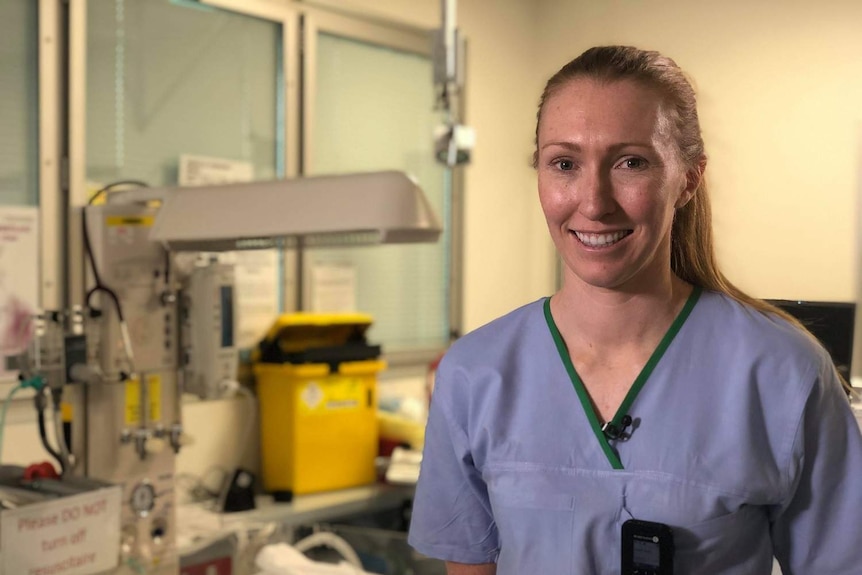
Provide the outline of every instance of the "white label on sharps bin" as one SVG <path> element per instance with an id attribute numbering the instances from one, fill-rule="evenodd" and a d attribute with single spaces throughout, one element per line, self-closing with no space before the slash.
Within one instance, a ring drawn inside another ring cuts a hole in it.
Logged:
<path id="1" fill-rule="evenodd" d="M 301 391 L 301 398 L 303 402 L 308 408 L 313 410 L 320 405 L 324 398 L 324 393 L 320 386 L 316 382 L 311 382 Z"/>
<path id="2" fill-rule="evenodd" d="M 5 511 L 0 514 L 0 550 L 2 554 L 2 573 L 26 575 L 86 575 L 117 567 L 119 552 L 120 510 L 121 489 L 117 486 Z"/>

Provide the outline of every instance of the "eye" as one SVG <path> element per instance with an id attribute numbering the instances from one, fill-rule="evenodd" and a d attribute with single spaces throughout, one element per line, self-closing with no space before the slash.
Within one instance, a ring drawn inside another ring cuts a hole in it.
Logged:
<path id="1" fill-rule="evenodd" d="M 564 171 L 570 171 L 574 169 L 574 162 L 569 159 L 557 159 L 552 162 L 552 165 L 556 166 L 559 170 Z"/>
<path id="2" fill-rule="evenodd" d="M 648 162 L 643 158 L 634 156 L 625 158 L 619 163 L 617 167 L 624 169 L 631 170 L 643 170 L 648 166 Z"/>

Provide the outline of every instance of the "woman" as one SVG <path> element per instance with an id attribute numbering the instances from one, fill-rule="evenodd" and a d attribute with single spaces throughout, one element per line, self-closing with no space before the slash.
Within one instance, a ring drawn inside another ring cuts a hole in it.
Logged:
<path id="1" fill-rule="evenodd" d="M 703 177 L 706 161 L 693 90 L 676 64 L 660 54 L 627 47 L 593 47 L 561 69 L 547 84 L 539 106 L 535 160 L 540 200 L 554 243 L 565 264 L 564 287 L 552 297 L 531 303 L 465 336 L 451 347 L 438 371 L 409 541 L 421 552 L 446 560 L 450 574 L 620 574 L 623 524 L 630 518 L 670 527 L 675 550 L 671 560 L 677 574 L 769 575 L 775 555 L 786 574 L 848 575 L 862 572 L 862 541 L 857 528 L 862 502 L 862 439 L 829 356 L 811 337 L 780 312 L 740 292 L 718 271 L 712 246 L 709 204 Z M 645 567 L 653 560 L 649 551 L 638 559 Z"/>

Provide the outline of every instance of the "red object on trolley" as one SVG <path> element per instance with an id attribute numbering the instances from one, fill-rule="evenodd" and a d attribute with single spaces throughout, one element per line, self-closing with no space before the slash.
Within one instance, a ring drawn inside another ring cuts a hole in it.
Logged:
<path id="1" fill-rule="evenodd" d="M 25 469 L 23 478 L 26 480 L 41 479 L 59 479 L 60 477 L 53 465 L 49 461 L 44 461 L 39 463 L 30 465 Z"/>

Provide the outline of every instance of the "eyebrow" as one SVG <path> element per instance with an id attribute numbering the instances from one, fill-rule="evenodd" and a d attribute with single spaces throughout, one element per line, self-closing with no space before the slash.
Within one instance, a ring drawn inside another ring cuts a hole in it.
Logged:
<path id="1" fill-rule="evenodd" d="M 612 152 L 627 148 L 641 148 L 653 150 L 655 146 L 650 142 L 621 142 L 610 146 L 608 150 Z M 541 146 L 540 150 L 544 150 L 547 148 L 556 146 L 559 147 L 577 152 L 581 151 L 582 147 L 578 143 L 567 141 L 553 141 Z"/>

